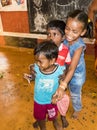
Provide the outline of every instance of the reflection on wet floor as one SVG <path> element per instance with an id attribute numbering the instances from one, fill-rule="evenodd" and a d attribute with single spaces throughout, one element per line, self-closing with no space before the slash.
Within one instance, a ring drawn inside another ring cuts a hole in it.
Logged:
<path id="1" fill-rule="evenodd" d="M 32 125 L 32 105 L 33 97 L 31 96 L 32 92 L 33 91 L 30 91 L 28 84 L 24 79 L 23 81 L 22 73 L 23 75 L 23 71 L 27 71 L 24 69 L 27 68 L 30 63 L 26 63 L 24 63 L 28 61 L 24 58 L 28 56 L 27 55 L 24 50 L 23 52 L 17 48 L 15 50 L 13 49 L 8 48 L 2 49 L 0 47 L 0 130 L 30 130 L 30 128 L 31 126 L 31 130 L 33 129 Z M 30 49 L 27 53 L 29 57 L 32 53 Z M 25 53 L 23 58 L 22 53 Z M 32 102 L 28 105 L 30 101 Z M 29 61 L 32 62 L 32 61 L 33 60 Z M 17 53 L 19 52 L 20 54 Z M 23 63 L 25 64 L 24 66 Z M 31 105 L 31 110 L 30 108 Z M 29 119 L 30 117 L 31 119 Z M 30 99 L 31 97 L 31 100 Z M 26 123 L 27 122 L 29 123 Z M 30 123 L 30 126 L 29 125 Z"/>
<path id="2" fill-rule="evenodd" d="M 10 91 L 14 85 L 14 82 L 13 81 L 9 81 L 5 80 L 3 82 L 3 79 L 7 73 L 6 73 L 9 68 L 9 66 L 8 59 L 4 53 L 0 52 L 0 78 L 2 78 L 1 82 L 2 88 L 2 90 L 0 86 L 0 93 L 1 94 L 0 97 L 0 102 L 2 103 L 2 107 L 5 106 L 6 106 L 11 103 L 11 102 L 15 99 L 11 96 L 14 95 L 12 91 Z"/>
<path id="3" fill-rule="evenodd" d="M 0 52 L 0 72 L 2 72 L 6 70 L 6 68 L 7 70 L 9 66 L 7 57 L 3 54 L 5 53 Z"/>
<path id="4" fill-rule="evenodd" d="M 15 94 L 12 93 L 12 91 L 10 91 L 14 85 L 14 82 L 12 81 L 3 80 L 3 79 L 7 73 L 6 73 L 9 68 L 9 66 L 8 59 L 4 53 L 0 52 L 0 78 L 2 79 L 0 85 L 1 85 L 0 88 L 0 102 L 2 105 L 1 104 L 2 108 L 7 106 L 11 103 L 12 103 L 13 100 L 14 102 L 14 98 L 11 96 Z"/>
<path id="5" fill-rule="evenodd" d="M 0 75 L 1 73 L 0 82 L 0 130 L 34 130 L 32 124 L 35 120 L 33 117 L 33 97 L 34 91 L 33 93 L 34 85 L 34 81 L 29 84 L 23 77 L 23 73 L 29 73 L 29 71 L 28 66 L 34 62 L 33 53 L 33 49 L 22 48 L 16 47 L 0 47 Z M 71 105 L 67 114 L 67 118 L 70 124 L 67 130 L 86 130 L 84 129 L 91 130 L 96 130 L 97 126 L 96 119 L 97 121 L 97 94 L 96 96 L 97 90 L 97 80 L 94 74 L 93 70 L 93 66 L 94 58 L 93 56 L 89 56 L 88 60 L 86 60 L 87 70 L 87 79 L 83 93 L 83 99 L 84 105 L 83 110 L 81 114 L 80 120 L 76 121 L 72 120 L 70 116 L 72 112 Z M 47 122 L 47 130 L 54 130 L 54 129 L 51 122 Z M 86 111 L 89 110 L 88 112 Z M 75 123 L 76 125 L 73 124 Z"/>

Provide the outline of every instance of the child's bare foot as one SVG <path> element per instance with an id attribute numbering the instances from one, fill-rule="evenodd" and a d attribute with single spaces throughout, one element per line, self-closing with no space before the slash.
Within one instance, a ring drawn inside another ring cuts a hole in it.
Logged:
<path id="1" fill-rule="evenodd" d="M 62 127 L 61 126 L 56 119 L 52 121 L 54 122 L 53 123 L 55 130 L 62 130 Z"/>
<path id="2" fill-rule="evenodd" d="M 34 129 L 35 128 L 38 128 L 39 126 L 37 121 L 36 120 L 33 124 Z"/>
<path id="3" fill-rule="evenodd" d="M 69 124 L 68 121 L 67 121 L 65 116 L 61 116 L 62 124 L 63 129 L 64 128 L 68 127 Z"/>
<path id="4" fill-rule="evenodd" d="M 72 116 L 73 119 L 78 119 L 79 113 L 79 111 L 74 111 L 74 112 Z"/>

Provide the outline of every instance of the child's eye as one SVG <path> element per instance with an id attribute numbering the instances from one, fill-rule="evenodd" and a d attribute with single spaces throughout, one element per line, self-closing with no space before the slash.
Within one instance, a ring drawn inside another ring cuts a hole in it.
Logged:
<path id="1" fill-rule="evenodd" d="M 58 34 L 55 33 L 52 35 L 56 36 Z"/>
<path id="2" fill-rule="evenodd" d="M 79 32 L 74 30 L 73 33 L 76 34 Z"/>
<path id="3" fill-rule="evenodd" d="M 75 34 L 77 34 L 79 32 L 75 30 L 72 30 L 68 27 L 66 25 L 65 30 L 70 31 L 71 31 Z"/>
<path id="4" fill-rule="evenodd" d="M 49 36 L 50 38 L 51 34 L 47 32 L 47 36 Z"/>

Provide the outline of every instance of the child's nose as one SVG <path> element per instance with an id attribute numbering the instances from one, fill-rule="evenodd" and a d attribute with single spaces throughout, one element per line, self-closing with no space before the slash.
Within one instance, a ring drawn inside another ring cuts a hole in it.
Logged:
<path id="1" fill-rule="evenodd" d="M 48 40 L 52 40 L 53 38 L 54 37 L 50 35 L 49 37 L 48 35 Z"/>

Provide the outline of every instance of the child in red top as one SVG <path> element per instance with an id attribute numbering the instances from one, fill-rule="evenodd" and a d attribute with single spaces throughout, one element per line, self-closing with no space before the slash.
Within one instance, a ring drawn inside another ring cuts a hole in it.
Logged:
<path id="1" fill-rule="evenodd" d="M 56 63 L 57 63 L 63 66 L 65 64 L 70 64 L 71 60 L 69 51 L 67 47 L 62 43 L 59 47 L 59 52 L 58 57 L 56 61 Z"/>
<path id="2" fill-rule="evenodd" d="M 54 41 L 55 43 L 59 48 L 59 52 L 58 57 L 56 62 L 61 65 L 65 65 L 65 64 L 69 65 L 71 61 L 69 50 L 67 46 L 63 44 L 63 42 L 65 38 L 65 31 L 64 33 L 65 27 L 65 22 L 61 20 L 53 20 L 49 22 L 47 26 L 47 39 Z"/>

